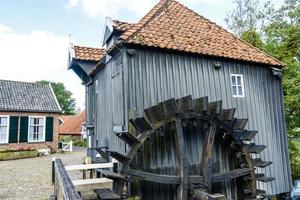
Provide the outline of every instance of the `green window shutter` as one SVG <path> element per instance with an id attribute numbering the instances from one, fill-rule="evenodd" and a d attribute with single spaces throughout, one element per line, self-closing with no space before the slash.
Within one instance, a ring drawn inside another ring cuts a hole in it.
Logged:
<path id="1" fill-rule="evenodd" d="M 18 123 L 19 117 L 17 116 L 10 116 L 9 127 L 9 143 L 17 143 L 18 141 Z"/>
<path id="2" fill-rule="evenodd" d="M 28 116 L 22 116 L 20 120 L 20 137 L 19 142 L 27 142 L 28 140 Z"/>
<path id="3" fill-rule="evenodd" d="M 53 117 L 47 117 L 46 120 L 46 138 L 45 136 L 46 141 L 53 141 Z"/>

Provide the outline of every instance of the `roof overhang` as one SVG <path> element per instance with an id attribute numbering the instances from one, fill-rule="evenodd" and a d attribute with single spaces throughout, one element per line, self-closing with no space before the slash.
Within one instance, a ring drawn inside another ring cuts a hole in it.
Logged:
<path id="1" fill-rule="evenodd" d="M 69 49 L 69 55 L 68 66 L 68 70 L 72 69 L 75 73 L 82 81 L 85 84 L 89 82 L 90 80 L 89 74 L 92 69 L 97 63 L 97 61 L 88 60 L 84 60 L 76 59 L 75 54 L 75 52 L 73 44 L 70 44 Z"/>

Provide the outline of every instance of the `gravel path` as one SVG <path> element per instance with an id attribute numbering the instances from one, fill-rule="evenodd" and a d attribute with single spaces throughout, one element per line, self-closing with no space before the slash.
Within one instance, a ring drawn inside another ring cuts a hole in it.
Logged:
<path id="1" fill-rule="evenodd" d="M 86 152 L 85 148 L 73 148 L 76 149 L 72 152 L 56 154 L 44 157 L 7 161 L 0 161 L 0 200 L 40 200 L 49 199 L 52 190 L 51 179 L 51 161 L 53 157 L 61 158 L 65 164 L 81 164 L 85 156 Z M 78 172 L 74 172 L 70 174 L 71 178 L 82 178 L 82 173 Z"/>

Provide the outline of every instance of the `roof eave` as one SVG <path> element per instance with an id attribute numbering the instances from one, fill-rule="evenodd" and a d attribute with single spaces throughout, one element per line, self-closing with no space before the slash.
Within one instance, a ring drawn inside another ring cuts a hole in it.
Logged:
<path id="1" fill-rule="evenodd" d="M 278 63 L 278 65 L 271 64 L 266 62 L 265 63 L 261 62 L 250 61 L 248 60 L 238 59 L 227 57 L 223 56 L 225 57 L 220 56 L 204 54 L 193 52 L 189 52 L 187 51 L 164 48 L 151 46 L 139 44 L 131 43 L 124 40 L 122 40 L 122 44 L 126 45 L 127 48 L 134 47 L 146 48 L 149 49 L 158 50 L 177 53 L 182 53 L 192 55 L 209 57 L 219 59 L 226 59 L 226 60 L 242 62 L 256 64 L 267 66 L 271 68 L 276 68 L 281 69 L 286 66 L 280 61 L 276 59 L 276 60 Z"/>
<path id="2" fill-rule="evenodd" d="M 23 109 L 25 110 L 21 109 L 20 110 L 14 109 L 3 109 L 5 110 L 0 110 L 0 112 L 15 112 L 30 113 L 53 113 L 58 114 L 62 112 L 59 110 L 51 110 L 53 111 L 47 110 L 27 110 Z"/>

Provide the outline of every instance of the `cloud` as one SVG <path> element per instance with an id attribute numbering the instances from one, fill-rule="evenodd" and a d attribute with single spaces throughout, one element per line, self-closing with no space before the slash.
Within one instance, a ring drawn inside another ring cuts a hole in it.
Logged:
<path id="1" fill-rule="evenodd" d="M 71 9 L 74 8 L 78 8 L 82 9 L 86 16 L 93 18 L 98 18 L 102 19 L 108 16 L 116 19 L 125 16 L 120 16 L 125 13 L 128 15 L 133 16 L 139 18 L 145 15 L 159 0 L 130 0 L 130 2 L 122 0 L 68 0 L 67 8 Z M 189 6 L 193 9 L 194 6 L 212 5 L 222 3 L 229 0 L 179 0 L 180 2 Z"/>
<path id="2" fill-rule="evenodd" d="M 108 16 L 113 17 L 115 18 L 120 17 L 120 13 L 124 13 L 124 11 L 129 11 L 130 13 L 134 13 L 135 15 L 140 16 L 144 14 L 154 5 L 156 1 L 154 0 L 143 1 L 139 0 L 131 0 L 130 3 L 128 1 L 120 0 L 68 0 L 68 4 L 67 7 L 70 8 L 74 8 L 78 7 L 83 9 L 84 13 L 89 17 L 94 18 L 102 18 Z"/>
<path id="3" fill-rule="evenodd" d="M 55 34 L 44 31 L 31 31 L 27 33 L 16 34 L 13 29 L 7 26 L 0 24 L 0 54 L 1 58 L 0 63 L 0 79 L 15 80 L 32 82 L 44 79 L 44 80 L 57 81 L 63 82 L 69 90 L 73 92 L 74 96 L 78 102 L 78 106 L 83 108 L 84 98 L 84 89 L 79 80 L 73 72 L 67 70 L 68 52 L 68 47 L 69 41 L 68 37 L 57 36 Z"/>

